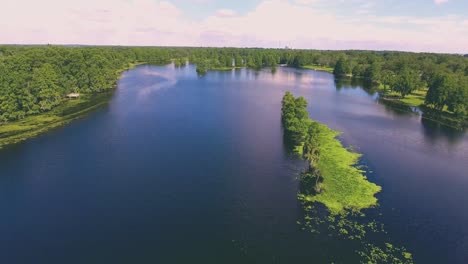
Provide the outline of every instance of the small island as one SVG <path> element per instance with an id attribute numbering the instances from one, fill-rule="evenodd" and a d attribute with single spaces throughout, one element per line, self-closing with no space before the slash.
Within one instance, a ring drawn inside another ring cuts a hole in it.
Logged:
<path id="1" fill-rule="evenodd" d="M 340 133 L 310 119 L 306 109 L 307 101 L 302 97 L 295 98 L 290 92 L 286 92 L 282 101 L 282 121 L 286 138 L 292 142 L 297 153 L 309 162 L 309 169 L 301 176 L 301 184 L 305 185 L 306 192 L 298 195 L 300 199 L 311 202 L 318 202 L 324 204 L 332 214 L 343 214 L 348 210 L 356 212 L 378 205 L 376 195 L 382 188 L 366 179 L 363 171 L 355 167 L 359 160 L 360 154 L 347 150 L 336 137 Z"/>

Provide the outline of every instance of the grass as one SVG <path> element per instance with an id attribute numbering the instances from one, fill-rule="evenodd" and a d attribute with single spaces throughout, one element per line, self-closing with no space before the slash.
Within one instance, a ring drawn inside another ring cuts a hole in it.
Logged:
<path id="1" fill-rule="evenodd" d="M 1 148 L 7 145 L 17 143 L 39 135 L 58 127 L 62 126 L 72 121 L 82 117 L 107 103 L 111 93 L 102 93 L 104 94 L 82 95 L 80 99 L 70 100 L 66 100 L 63 104 L 48 112 L 38 115 L 27 117 L 21 120 L 4 124 L 0 126 L 0 148 Z"/>
<path id="2" fill-rule="evenodd" d="M 306 65 L 301 68 L 305 69 L 309 69 L 318 71 L 322 71 L 326 72 L 333 73 L 334 69 L 330 67 L 321 66 L 317 65 Z"/>
<path id="3" fill-rule="evenodd" d="M 425 99 L 427 93 L 427 89 L 421 89 L 423 90 L 418 90 L 408 95 L 403 98 L 401 98 L 398 100 L 410 106 L 414 106 L 417 107 L 423 105 L 424 105 Z M 386 96 L 393 97 L 395 97 L 395 98 L 400 96 L 400 94 L 393 91 L 388 93 Z"/>
<path id="4" fill-rule="evenodd" d="M 244 67 L 228 67 L 224 66 L 222 67 L 213 67 L 208 70 L 213 71 L 229 71 L 235 69 L 240 69 Z"/>
<path id="5" fill-rule="evenodd" d="M 361 155 L 350 151 L 344 147 L 340 141 L 336 138 L 340 133 L 333 130 L 322 124 L 319 124 L 319 139 L 320 145 L 319 147 L 320 157 L 315 166 L 319 169 L 323 182 L 321 182 L 321 193 L 310 195 L 300 195 L 300 198 L 306 201 L 322 203 L 327 207 L 331 214 L 335 215 L 344 213 L 348 210 L 358 212 L 364 209 L 376 206 L 377 202 L 375 194 L 381 191 L 381 187 L 373 183 L 368 181 L 364 175 L 364 171 L 357 168 L 356 166 Z"/>

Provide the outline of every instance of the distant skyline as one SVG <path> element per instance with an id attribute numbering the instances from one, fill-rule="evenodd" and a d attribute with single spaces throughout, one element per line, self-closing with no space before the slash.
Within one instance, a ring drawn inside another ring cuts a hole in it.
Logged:
<path id="1" fill-rule="evenodd" d="M 2 4 L 0 18 L 0 44 L 64 44 L 109 45 L 180 46 L 249 47 L 282 48 L 286 46 L 303 49 L 349 49 L 394 50 L 425 52 L 468 53 L 468 0 L 269 0 L 236 1 L 206 0 L 83 0 L 79 1 L 57 0 L 8 0 Z"/>

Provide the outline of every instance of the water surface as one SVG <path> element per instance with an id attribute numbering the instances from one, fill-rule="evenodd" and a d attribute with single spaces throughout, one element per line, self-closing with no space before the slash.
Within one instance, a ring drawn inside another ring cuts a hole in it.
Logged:
<path id="1" fill-rule="evenodd" d="M 364 154 L 363 162 L 369 169 L 369 179 L 384 187 L 378 196 L 383 220 L 392 242 L 405 246 L 412 252 L 417 263 L 468 263 L 468 137 L 465 133 L 439 127 L 413 114 L 397 111 L 380 103 L 372 93 L 355 84 L 337 83 L 330 73 L 282 68 L 273 74 L 268 70 L 257 72 L 244 69 L 226 72 L 211 72 L 201 78 L 197 76 L 193 67 L 177 68 L 170 66 L 141 66 L 124 74 L 109 105 L 86 118 L 32 140 L 0 150 L 0 257 L 4 263 L 281 263 L 330 262 L 330 255 L 339 262 L 352 262 L 332 239 L 324 241 L 302 230 L 296 223 L 303 213 L 296 197 L 298 186 L 297 175 L 305 164 L 287 153 L 283 141 L 280 118 L 281 98 L 286 90 L 305 97 L 310 103 L 308 109 L 312 118 L 343 132 L 341 138 L 345 144 Z"/>

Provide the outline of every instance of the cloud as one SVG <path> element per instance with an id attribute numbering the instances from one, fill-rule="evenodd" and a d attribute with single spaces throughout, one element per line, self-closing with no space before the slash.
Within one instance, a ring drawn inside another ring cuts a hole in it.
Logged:
<path id="1" fill-rule="evenodd" d="M 434 3 L 438 5 L 443 4 L 448 2 L 448 0 L 434 0 Z"/>
<path id="2" fill-rule="evenodd" d="M 218 17 L 233 17 L 237 15 L 238 14 L 234 11 L 230 9 L 220 9 L 218 10 L 217 10 L 215 15 Z"/>
<path id="3" fill-rule="evenodd" d="M 466 53 L 468 45 L 467 17 L 449 16 L 430 17 L 396 16 L 372 16 L 373 3 L 368 4 L 363 0 L 354 0 L 362 11 L 359 16 L 341 16 L 330 10 L 319 9 L 314 5 L 305 5 L 305 3 L 314 3 L 322 0 L 298 0 L 294 2 L 286 0 L 264 0 L 248 13 L 240 14 L 228 9 L 221 9 L 201 20 L 192 19 L 171 2 L 154 0 L 85 0 L 70 2 L 55 0 L 32 1 L 28 0 L 17 0 L 3 4 L 0 19 L 0 43 L 10 43 L 27 44 L 31 43 L 125 45 L 213 46 L 262 47 L 283 47 L 287 45 L 297 48 L 332 49 L 391 49 L 421 51 L 452 52 Z M 19 13 L 18 6 L 29 6 Z"/>

